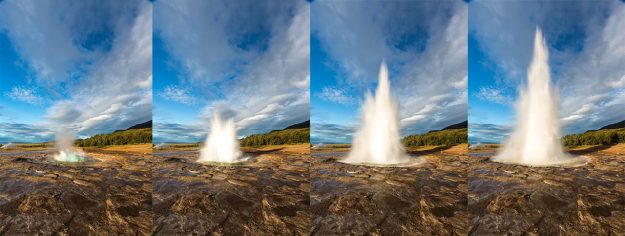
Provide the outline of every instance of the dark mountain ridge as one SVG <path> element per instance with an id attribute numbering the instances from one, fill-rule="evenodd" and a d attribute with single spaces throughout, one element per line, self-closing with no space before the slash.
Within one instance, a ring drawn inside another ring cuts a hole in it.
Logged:
<path id="1" fill-rule="evenodd" d="M 141 129 L 148 128 L 152 128 L 152 120 L 149 120 L 149 121 L 142 123 L 134 125 L 124 130 L 115 130 L 113 133 L 117 132 L 130 130 L 135 129 Z"/>
<path id="2" fill-rule="evenodd" d="M 440 130 L 432 130 L 427 132 L 427 133 L 431 133 L 446 130 L 463 129 L 468 128 L 468 121 L 464 121 L 459 123 L 450 125 Z"/>

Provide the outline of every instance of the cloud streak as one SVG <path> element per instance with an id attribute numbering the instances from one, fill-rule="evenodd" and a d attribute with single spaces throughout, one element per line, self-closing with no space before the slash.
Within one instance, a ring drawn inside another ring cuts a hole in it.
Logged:
<path id="1" fill-rule="evenodd" d="M 40 142 L 52 140 L 54 136 L 54 132 L 45 126 L 16 123 L 0 122 L 0 143 L 17 142 Z"/>
<path id="2" fill-rule="evenodd" d="M 184 104 L 192 104 L 196 102 L 196 99 L 190 92 L 183 88 L 175 86 L 168 86 L 162 91 L 161 96 L 164 98 L 168 100 L 173 101 Z"/>
<path id="3" fill-rule="evenodd" d="M 316 96 L 320 98 L 320 99 L 345 105 L 353 104 L 355 102 L 355 98 L 353 97 L 343 90 L 337 88 L 331 87 L 326 87 L 322 89 L 321 93 Z"/>
<path id="4" fill-rule="evenodd" d="M 504 140 L 508 136 L 509 136 L 512 131 L 512 126 L 506 126 L 491 124 L 469 122 L 469 131 L 468 135 L 469 143 L 498 143 Z"/>
<path id="5" fill-rule="evenodd" d="M 6 93 L 6 96 L 13 100 L 19 101 L 35 105 L 41 104 L 43 102 L 43 98 L 33 89 L 18 86 L 11 88 L 11 91 Z"/>
<path id="6" fill-rule="evenodd" d="M 494 87 L 481 87 L 478 92 L 475 96 L 482 100 L 500 104 L 509 104 L 511 101 L 510 97 L 502 90 L 498 88 Z"/>

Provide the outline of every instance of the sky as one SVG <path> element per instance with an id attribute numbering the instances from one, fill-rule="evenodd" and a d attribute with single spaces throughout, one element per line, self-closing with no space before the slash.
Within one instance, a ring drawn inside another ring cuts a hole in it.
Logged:
<path id="1" fill-rule="evenodd" d="M 467 116 L 467 4 L 461 1 L 326 1 L 320 0 L 311 4 L 311 122 L 311 143 L 350 143 L 354 132 L 360 122 L 360 111 L 366 92 L 375 90 L 380 63 L 385 60 L 389 69 L 392 93 L 396 98 L 400 106 L 401 130 L 402 135 L 419 134 L 465 121 Z"/>
<path id="2" fill-rule="evenodd" d="M 151 120 L 152 80 L 152 5 L 147 1 L 133 0 L 125 1 L 54 1 L 20 0 L 0 0 L 0 85 L 0 143 L 15 142 L 40 142 L 53 140 L 56 131 L 66 129 L 82 138 L 101 133 L 107 133 Z"/>
<path id="3" fill-rule="evenodd" d="M 305 1 L 285 1 L 281 0 L 247 1 L 243 0 L 183 1 L 155 1 L 154 6 L 154 86 L 153 107 L 154 119 L 153 142 L 198 142 L 204 140 L 210 128 L 210 119 L 217 113 L 226 118 L 234 120 L 239 137 L 282 129 L 309 119 L 310 50 L 310 4 Z"/>
<path id="4" fill-rule="evenodd" d="M 609 124 L 625 120 L 625 49 L 625 4 L 619 1 L 594 1 L 570 3 L 561 1 L 478 1 L 469 3 L 469 32 L 468 36 L 469 52 L 469 142 L 501 142 L 508 136 L 515 123 L 515 106 L 519 91 L 526 83 L 527 68 L 532 56 L 533 39 L 537 25 L 541 28 L 549 50 L 552 83 L 559 91 L 562 134 L 582 133 L 588 130 L 598 129 Z"/>

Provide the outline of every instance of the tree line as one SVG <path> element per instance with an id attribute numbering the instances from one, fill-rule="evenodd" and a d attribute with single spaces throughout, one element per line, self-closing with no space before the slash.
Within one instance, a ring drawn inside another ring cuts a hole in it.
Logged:
<path id="1" fill-rule="evenodd" d="M 620 129 L 610 129 L 591 131 L 581 134 L 577 134 L 567 135 L 562 138 L 563 145 L 568 146 L 593 145 L 606 145 L 620 143 L 625 143 L 625 127 Z"/>
<path id="2" fill-rule="evenodd" d="M 240 140 L 240 146 L 252 146 L 275 145 L 289 144 L 310 143 L 310 128 L 302 128 L 300 129 L 290 129 L 275 131 L 269 133 L 263 134 L 256 134 L 248 136 Z"/>
<path id="3" fill-rule="evenodd" d="M 425 134 L 411 135 L 407 136 L 402 139 L 402 143 L 407 147 L 426 146 L 439 146 L 441 145 L 446 146 L 450 146 L 458 144 L 466 143 L 468 142 L 467 135 L 467 129 L 466 128 L 462 129 L 455 129 L 443 130 L 431 132 Z"/>
<path id="4" fill-rule="evenodd" d="M 82 139 L 76 140 L 75 145 L 81 147 L 89 147 L 96 146 L 98 147 L 112 145 L 122 145 L 133 144 L 152 143 L 152 128 L 144 128 L 142 129 L 133 129 L 121 131 L 117 131 L 113 133 L 109 134 L 101 134 L 95 135 L 86 139 Z"/>

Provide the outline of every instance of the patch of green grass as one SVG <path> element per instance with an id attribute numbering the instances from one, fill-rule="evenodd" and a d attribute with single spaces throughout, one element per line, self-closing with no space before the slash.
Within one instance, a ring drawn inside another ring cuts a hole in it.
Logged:
<path id="1" fill-rule="evenodd" d="M 570 147 L 586 145 L 607 145 L 621 143 L 625 143 L 625 128 L 620 128 L 618 129 L 605 129 L 601 130 L 591 131 L 581 134 L 577 134 L 567 135 L 562 138 L 563 145 Z"/>
<path id="2" fill-rule="evenodd" d="M 268 133 L 262 134 L 256 134 L 248 136 L 240 140 L 240 146 L 257 146 L 272 145 L 293 144 L 310 143 L 310 128 L 301 128 L 299 129 L 289 129 L 274 131 Z"/>
<path id="3" fill-rule="evenodd" d="M 468 142 L 467 137 L 467 127 L 462 129 L 452 129 L 436 131 L 431 132 L 424 134 L 414 135 L 410 135 L 403 138 L 402 141 L 405 147 L 428 146 L 451 146 L 459 144 Z"/>
<path id="4" fill-rule="evenodd" d="M 152 128 L 144 128 L 142 129 L 134 129 L 119 131 L 109 134 L 100 134 L 92 136 L 86 139 L 76 140 L 75 145 L 81 147 L 102 147 L 112 145 L 122 145 L 133 144 L 152 143 Z"/>

